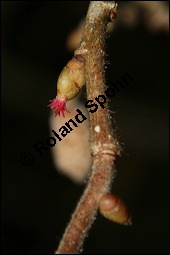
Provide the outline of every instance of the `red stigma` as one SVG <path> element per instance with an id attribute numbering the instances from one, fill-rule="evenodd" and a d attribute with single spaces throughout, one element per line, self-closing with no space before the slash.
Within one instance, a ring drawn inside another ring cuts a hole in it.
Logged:
<path id="1" fill-rule="evenodd" d="M 50 100 L 48 101 L 52 103 L 47 106 L 49 107 L 55 112 L 55 116 L 59 115 L 60 117 L 60 112 L 62 112 L 63 117 L 65 117 L 64 112 L 65 111 L 69 113 L 70 113 L 66 107 L 66 101 L 65 97 L 64 99 L 60 99 L 56 98 L 52 100 Z"/>
<path id="2" fill-rule="evenodd" d="M 110 18 L 112 22 L 117 16 L 117 13 L 112 12 L 110 15 Z"/>

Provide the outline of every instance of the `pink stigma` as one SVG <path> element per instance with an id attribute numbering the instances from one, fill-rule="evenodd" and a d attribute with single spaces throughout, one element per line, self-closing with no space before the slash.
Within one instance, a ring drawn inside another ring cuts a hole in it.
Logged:
<path id="1" fill-rule="evenodd" d="M 65 111 L 69 113 L 70 113 L 66 107 L 66 99 L 60 99 L 56 98 L 52 100 L 48 100 L 52 103 L 47 106 L 50 107 L 54 112 L 55 110 L 55 116 L 59 115 L 60 117 L 60 112 L 62 112 L 63 117 L 65 117 L 64 112 Z"/>

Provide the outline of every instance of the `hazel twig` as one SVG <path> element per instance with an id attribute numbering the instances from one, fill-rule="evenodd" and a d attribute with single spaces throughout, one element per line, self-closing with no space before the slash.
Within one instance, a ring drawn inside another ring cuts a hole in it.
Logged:
<path id="1" fill-rule="evenodd" d="M 121 150 L 113 130 L 107 102 L 106 102 L 104 107 L 99 107 L 97 111 L 90 114 L 90 143 L 93 162 L 90 177 L 86 188 L 74 212 L 57 250 L 55 254 L 74 254 L 79 252 L 82 247 L 83 243 L 88 231 L 94 220 L 96 215 L 100 198 L 106 193 L 110 191 L 112 180 L 115 172 L 114 163 L 116 159 L 116 155 L 119 155 Z M 75 52 L 74 56 L 81 55 L 85 60 L 86 81 L 87 99 L 89 100 L 93 100 L 100 95 L 105 95 L 106 90 L 104 69 L 105 65 L 105 50 L 106 28 L 108 22 L 115 19 L 117 11 L 117 4 L 112 1 L 92 1 L 89 6 L 82 40 L 79 47 Z"/>

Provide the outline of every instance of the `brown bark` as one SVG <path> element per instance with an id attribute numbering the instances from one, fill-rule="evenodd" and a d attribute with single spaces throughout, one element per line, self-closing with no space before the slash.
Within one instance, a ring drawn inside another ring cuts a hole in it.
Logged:
<path id="1" fill-rule="evenodd" d="M 95 219 L 98 207 L 99 200 L 103 194 L 109 192 L 111 184 L 115 171 L 114 164 L 116 156 L 120 154 L 120 147 L 113 130 L 107 102 L 104 105 L 104 110 L 100 105 L 95 113 L 90 113 L 90 142 L 93 161 L 90 177 L 86 188 L 74 212 L 57 250 L 55 254 L 74 254 L 80 252 L 85 238 L 87 236 L 87 232 Z M 100 95 L 105 95 L 106 90 L 104 69 L 105 65 L 105 50 L 106 28 L 107 23 L 116 17 L 117 9 L 117 4 L 112 1 L 91 1 L 87 14 L 85 27 L 80 46 L 75 52 L 75 55 L 82 55 L 85 60 L 87 100 L 93 100 Z"/>

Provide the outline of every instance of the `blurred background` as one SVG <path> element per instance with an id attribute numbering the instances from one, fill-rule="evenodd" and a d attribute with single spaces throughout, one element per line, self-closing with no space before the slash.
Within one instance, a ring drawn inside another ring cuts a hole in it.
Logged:
<path id="1" fill-rule="evenodd" d="M 53 161 L 51 150 L 44 151 L 41 157 L 32 146 L 39 141 L 46 141 L 51 131 L 49 121 L 51 111 L 47 106 L 49 99 L 53 99 L 56 94 L 56 80 L 61 70 L 73 56 L 74 46 L 68 42 L 70 33 L 76 29 L 86 14 L 89 1 L 1 1 L 1 72 L 2 76 L 1 99 L 2 140 L 1 144 L 2 152 L 1 164 L 2 168 L 2 180 L 1 185 L 2 197 L 1 218 L 2 254 L 53 254 L 56 248 L 73 211 L 85 187 L 85 183 L 77 184 L 67 177 L 57 171 Z M 99 214 L 85 242 L 83 254 L 168 254 L 169 226 L 168 165 L 168 74 L 169 67 L 168 56 L 168 35 L 167 24 L 155 26 L 149 10 L 136 2 L 118 1 L 119 7 L 119 14 L 114 27 L 107 42 L 107 51 L 109 64 L 106 70 L 107 81 L 116 82 L 127 72 L 133 77 L 134 81 L 121 90 L 111 99 L 110 106 L 111 114 L 115 120 L 118 136 L 123 148 L 122 156 L 118 158 L 116 165 L 117 171 L 117 176 L 113 184 L 112 192 L 120 196 L 127 204 L 132 214 L 133 227 L 126 227 L 110 222 Z M 25 152 L 32 153 L 34 160 L 30 165 L 28 156 L 24 165 L 21 155 Z M 161 1 L 167 11 L 168 7 L 168 2 Z M 85 92 L 81 95 L 81 100 L 85 102 Z M 159 21 L 164 15 L 154 18 Z"/>

